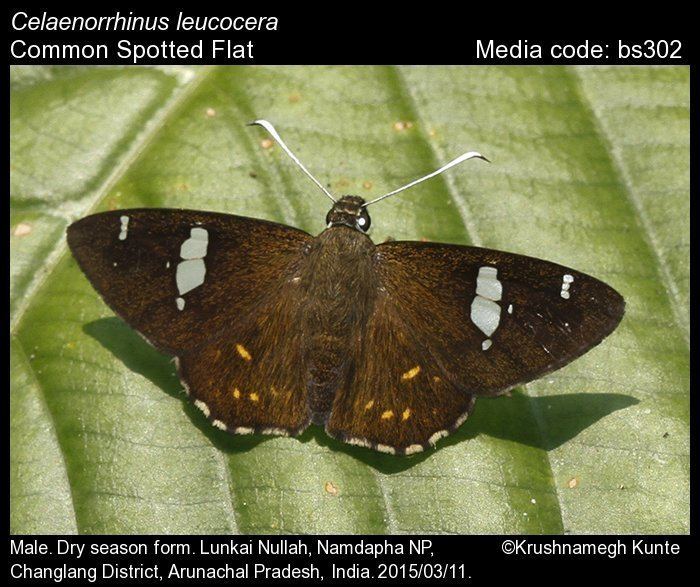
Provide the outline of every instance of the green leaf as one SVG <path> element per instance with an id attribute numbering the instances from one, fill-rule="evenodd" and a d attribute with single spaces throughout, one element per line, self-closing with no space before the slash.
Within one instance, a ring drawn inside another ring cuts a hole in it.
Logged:
<path id="1" fill-rule="evenodd" d="M 135 68 L 19 68 L 12 70 L 11 121 L 11 530 L 16 533 L 226 532 L 687 533 L 689 527 L 689 68 L 323 67 Z M 467 149 L 478 149 L 494 163 L 469 162 L 373 209 L 374 240 L 416 238 L 487 246 L 549 259 L 597 276 L 618 289 L 627 300 L 627 313 L 618 330 L 597 348 L 565 368 L 502 398 L 478 400 L 474 415 L 435 451 L 403 459 L 337 443 L 312 426 L 301 438 L 230 437 L 214 428 L 185 399 L 170 359 L 153 350 L 108 310 L 67 253 L 64 234 L 68 223 L 95 210 L 139 206 L 190 207 L 278 220 L 316 233 L 322 230 L 328 201 L 275 146 L 263 147 L 264 131 L 243 124 L 256 117 L 271 119 L 289 144 L 318 178 L 335 192 L 374 197 L 431 170 Z"/>

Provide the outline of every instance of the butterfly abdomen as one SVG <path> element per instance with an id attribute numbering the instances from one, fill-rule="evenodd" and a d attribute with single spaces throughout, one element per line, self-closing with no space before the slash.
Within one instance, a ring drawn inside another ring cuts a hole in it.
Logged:
<path id="1" fill-rule="evenodd" d="M 312 421 L 316 424 L 323 424 L 329 414 L 336 391 L 346 372 L 346 363 L 343 359 L 345 343 L 344 339 L 325 334 L 321 334 L 313 337 L 307 347 L 307 355 L 310 359 L 307 374 L 307 391 L 310 411 L 312 415 Z"/>

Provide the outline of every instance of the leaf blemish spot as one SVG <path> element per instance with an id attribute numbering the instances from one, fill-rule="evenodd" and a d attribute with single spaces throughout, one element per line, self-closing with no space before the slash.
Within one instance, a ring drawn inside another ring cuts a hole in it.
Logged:
<path id="1" fill-rule="evenodd" d="M 13 231 L 13 235 L 17 237 L 22 237 L 27 235 L 32 232 L 32 227 L 30 224 L 21 222 L 17 225 Z"/>

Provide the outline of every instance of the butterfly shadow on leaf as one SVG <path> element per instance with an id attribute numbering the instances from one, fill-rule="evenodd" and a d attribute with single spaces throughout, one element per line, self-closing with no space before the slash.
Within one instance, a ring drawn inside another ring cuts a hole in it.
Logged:
<path id="1" fill-rule="evenodd" d="M 514 392 L 511 397 L 485 398 L 478 400 L 474 412 L 468 421 L 452 436 L 443 441 L 442 446 L 452 445 L 480 434 L 518 443 L 548 451 L 553 450 L 572 439 L 588 427 L 614 412 L 639 403 L 637 399 L 629 395 L 610 393 L 601 393 L 592 391 L 535 397 L 527 395 L 521 391 Z"/>
<path id="2" fill-rule="evenodd" d="M 303 442 L 314 439 L 321 445 L 346 453 L 385 474 L 400 473 L 420 463 L 445 447 L 461 444 L 481 435 L 519 443 L 546 451 L 555 449 L 576 436 L 585 429 L 612 413 L 639 403 L 636 398 L 622 394 L 587 392 L 531 397 L 517 390 L 511 397 L 483 398 L 477 400 L 474 411 L 464 424 L 450 436 L 439 441 L 436 448 L 406 457 L 398 457 L 346 444 L 328 437 L 321 428 L 311 427 L 300 437 Z"/>
<path id="3" fill-rule="evenodd" d="M 386 474 L 402 472 L 422 462 L 437 450 L 462 443 L 481 435 L 519 443 L 547 451 L 555 449 L 604 417 L 616 411 L 636 404 L 639 400 L 627 395 L 591 391 L 538 397 L 531 397 L 517 391 L 511 397 L 481 398 L 476 403 L 474 411 L 465 423 L 452 435 L 438 442 L 437 448 L 407 457 L 398 457 L 347 444 L 329 437 L 320 426 L 310 426 L 297 440 L 303 443 L 315 440 L 318 444 L 346 454 Z M 211 441 L 218 448 L 228 453 L 245 452 L 273 438 L 259 435 L 231 435 L 214 428 L 186 397 L 172 361 L 147 343 L 120 319 L 115 317 L 96 320 L 84 326 L 84 331 L 124 363 L 127 368 L 144 376 L 171 396 L 182 401 L 186 412 L 192 421 Z"/>
<path id="4" fill-rule="evenodd" d="M 211 425 L 200 411 L 188 400 L 178 376 L 174 361 L 151 346 L 119 318 L 113 317 L 95 320 L 83 326 L 84 332 L 96 340 L 123 363 L 129 369 L 144 376 L 166 393 L 182 402 L 186 413 L 196 427 L 202 431 L 217 448 L 228 453 L 245 452 L 272 438 L 268 436 L 246 435 L 232 435 L 219 430 Z"/>

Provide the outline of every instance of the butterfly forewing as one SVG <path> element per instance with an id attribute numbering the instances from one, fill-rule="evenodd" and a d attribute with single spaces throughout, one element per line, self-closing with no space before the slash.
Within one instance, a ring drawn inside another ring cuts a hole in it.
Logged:
<path id="1" fill-rule="evenodd" d="M 597 279 L 556 264 L 520 255 L 480 248 L 418 242 L 391 242 L 377 246 L 376 265 L 382 284 L 408 329 L 415 334 L 445 377 L 466 392 L 481 395 L 494 395 L 541 376 L 568 363 L 602 341 L 617 326 L 624 312 L 624 301 L 616 291 Z"/>
<path id="2" fill-rule="evenodd" d="M 86 217 L 68 228 L 68 243 L 75 258 L 95 288 L 113 310 L 157 347 L 174 354 L 197 347 L 226 330 L 230 324 L 252 313 L 265 297 L 273 295 L 301 258 L 301 250 L 313 238 L 305 232 L 275 223 L 230 215 L 186 210 L 135 209 L 101 213 Z"/>

